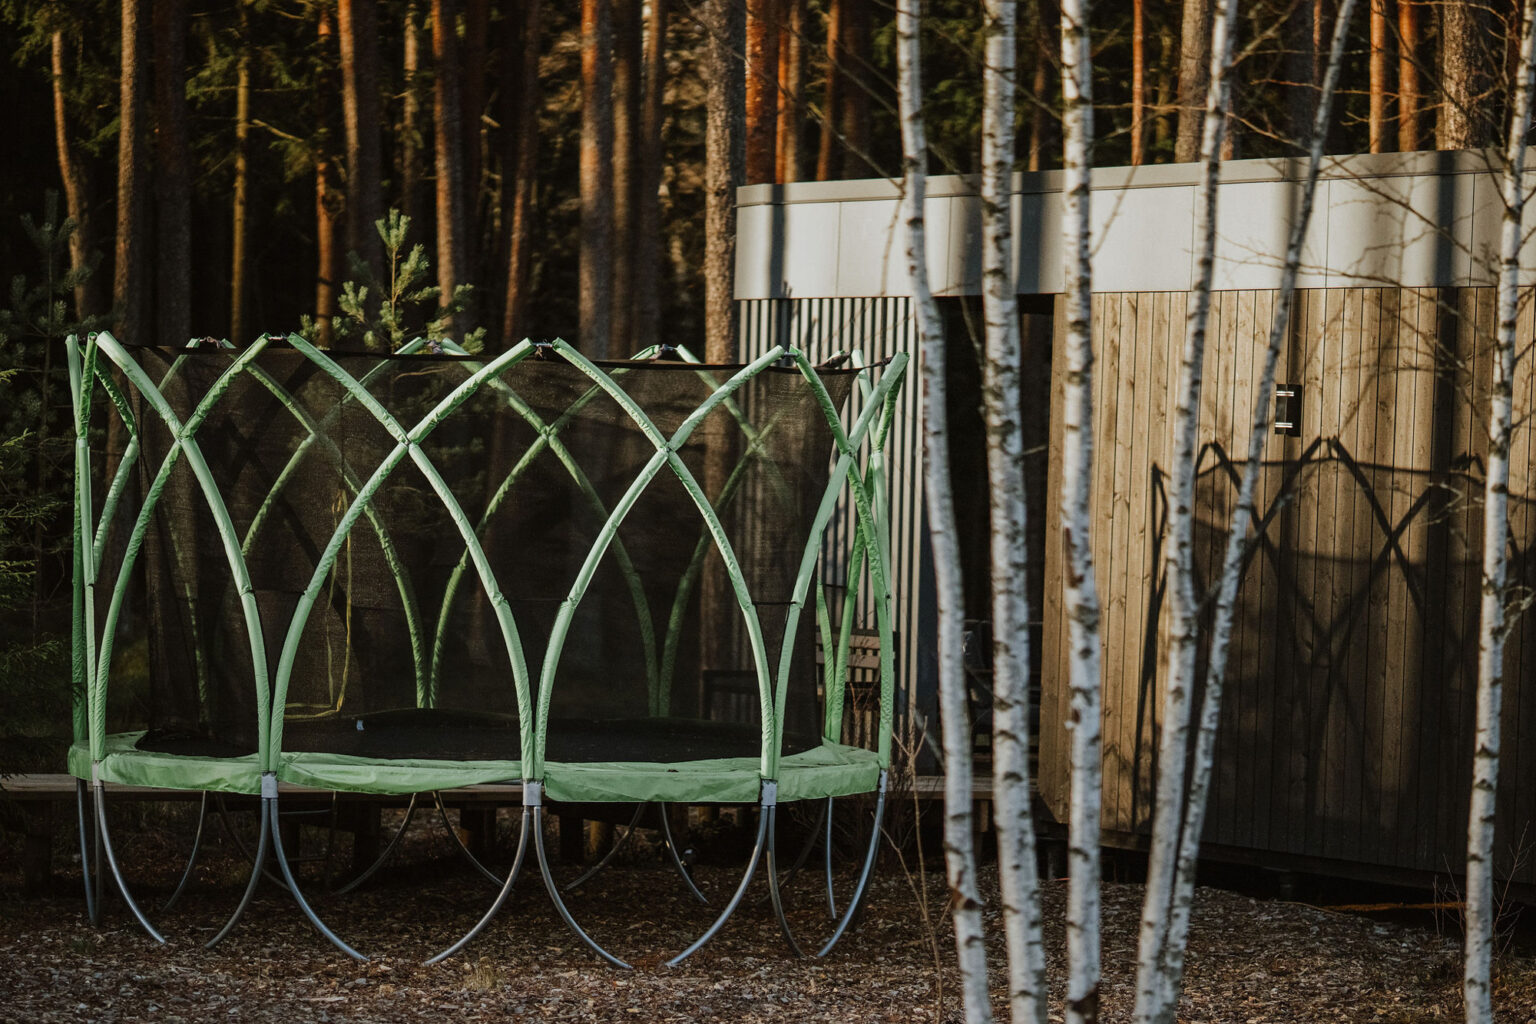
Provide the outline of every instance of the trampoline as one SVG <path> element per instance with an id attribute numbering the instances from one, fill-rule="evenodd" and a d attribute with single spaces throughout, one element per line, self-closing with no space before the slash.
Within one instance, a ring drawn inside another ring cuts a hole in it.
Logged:
<path id="1" fill-rule="evenodd" d="M 415 795 L 494 781 L 521 783 L 520 835 L 512 868 L 497 876 L 497 897 L 474 927 L 433 960 L 461 950 L 501 909 L 530 851 L 561 918 L 603 959 L 624 966 L 575 921 L 551 872 L 542 829 L 546 800 L 638 804 L 736 803 L 758 805 L 757 840 L 729 903 L 675 964 L 716 934 L 739 904 L 761 862 L 784 935 L 800 950 L 780 903 L 776 818 L 780 802 L 826 801 L 840 797 L 875 794 L 874 822 L 855 887 L 821 952 L 836 944 L 856 912 L 874 862 L 891 753 L 892 686 L 888 519 L 883 456 L 907 359 L 866 366 L 854 355 L 820 366 L 783 346 L 744 366 L 703 365 L 672 347 L 596 364 L 562 341 L 526 342 L 489 358 L 418 340 L 392 356 L 322 350 L 297 335 L 263 337 L 244 349 L 206 340 L 181 348 L 127 346 L 105 333 L 67 342 L 76 422 L 75 622 L 76 734 L 68 765 L 77 782 L 88 911 L 97 920 L 102 877 L 110 877 L 145 930 L 162 938 L 130 893 L 107 830 L 104 782 L 259 796 L 260 828 L 244 898 L 209 946 L 231 933 L 271 864 L 304 913 L 342 951 L 363 958 L 318 916 L 293 873 L 279 827 L 280 782 L 334 792 Z M 878 725 L 867 747 L 841 743 L 851 638 L 859 619 L 880 638 Z M 106 708 L 127 605 L 147 647 L 150 689 L 142 729 L 108 733 Z M 103 437 L 124 437 L 119 452 L 104 452 Z"/>

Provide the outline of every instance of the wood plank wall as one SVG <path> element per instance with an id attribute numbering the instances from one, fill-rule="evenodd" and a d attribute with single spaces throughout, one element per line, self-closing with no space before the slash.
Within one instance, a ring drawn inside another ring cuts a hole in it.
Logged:
<path id="1" fill-rule="evenodd" d="M 1299 292 L 1277 377 L 1302 387 L 1299 437 L 1269 436 L 1257 496 L 1263 524 L 1245 574 L 1230 659 L 1205 840 L 1222 846 L 1420 871 L 1460 872 L 1464 857 L 1476 672 L 1483 471 L 1495 296 L 1485 289 L 1334 289 Z M 1095 295 L 1095 551 L 1103 611 L 1105 829 L 1145 834 L 1152 818 L 1164 601 L 1162 558 L 1174 401 L 1187 300 L 1181 292 Z M 1210 587 L 1222 557 L 1276 292 L 1234 291 L 1214 295 L 1202 394 L 1196 540 L 1199 572 Z M 1536 614 L 1521 617 L 1508 644 L 1499 822 L 1500 871 L 1523 882 L 1536 877 Z M 1061 594 L 1060 516 L 1053 496 L 1047 518 L 1040 790 L 1061 821 L 1067 812 L 1066 659 Z M 1530 293 L 1522 308 L 1512 478 L 1512 573 L 1524 587 L 1536 587 L 1536 483 L 1532 480 L 1533 320 Z M 1054 345 L 1050 494 L 1057 488 L 1062 343 Z"/>

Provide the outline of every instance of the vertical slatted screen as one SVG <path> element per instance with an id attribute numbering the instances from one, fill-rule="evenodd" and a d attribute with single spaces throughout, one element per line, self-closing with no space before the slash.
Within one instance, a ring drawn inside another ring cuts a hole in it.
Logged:
<path id="1" fill-rule="evenodd" d="M 933 651 L 924 649 L 924 641 L 932 632 L 929 593 L 922 580 L 932 572 L 928 567 L 921 501 L 922 443 L 918 355 L 909 299 L 901 298 L 756 299 L 740 301 L 740 358 L 750 360 L 779 344 L 803 349 L 815 363 L 842 353 L 858 351 L 871 363 L 905 351 L 912 357 L 887 449 L 888 484 L 891 515 L 891 572 L 896 640 L 895 662 L 899 713 L 927 712 L 936 685 L 932 676 Z M 829 531 L 826 552 L 846 551 L 855 519 L 851 503 L 844 502 Z M 824 554 L 825 583 L 845 586 L 846 566 L 832 563 Z M 860 604 L 854 628 L 874 630 L 875 620 L 867 601 Z"/>

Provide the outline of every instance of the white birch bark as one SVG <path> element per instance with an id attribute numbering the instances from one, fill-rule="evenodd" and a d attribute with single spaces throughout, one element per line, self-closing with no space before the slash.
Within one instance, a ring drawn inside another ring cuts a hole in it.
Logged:
<path id="1" fill-rule="evenodd" d="M 1202 171 L 1195 207 L 1196 281 L 1190 294 L 1176 408 L 1166 565 L 1169 599 L 1169 623 L 1164 683 L 1165 689 L 1153 828 L 1140 934 L 1134 1019 L 1138 1024 L 1173 1024 L 1179 989 L 1166 953 L 1173 912 L 1174 877 L 1185 810 L 1186 772 L 1199 628 L 1199 608 L 1193 546 L 1195 467 L 1204 355 L 1214 263 L 1216 209 L 1222 142 L 1225 131 L 1236 0 L 1219 0 L 1213 17 L 1208 85 L 1200 149 Z"/>
<path id="2" fill-rule="evenodd" d="M 1070 763 L 1069 880 L 1067 930 L 1069 973 L 1066 1019 L 1069 1024 L 1090 1024 L 1098 1019 L 1100 975 L 1101 695 L 1100 611 L 1090 539 L 1090 496 L 1093 454 L 1090 208 L 1089 147 L 1093 138 L 1090 37 L 1091 0 L 1063 0 L 1061 7 L 1065 210 L 1064 223 L 1066 335 L 1066 374 L 1063 397 L 1061 520 L 1065 555 L 1064 601 L 1068 614 Z"/>
<path id="3" fill-rule="evenodd" d="M 1493 1014 L 1490 982 L 1494 918 L 1493 889 L 1493 851 L 1500 748 L 1500 723 L 1504 646 L 1507 633 L 1508 489 L 1512 423 L 1512 386 L 1516 355 L 1516 322 L 1518 311 L 1518 275 L 1522 217 L 1527 196 L 1523 179 L 1527 136 L 1530 131 L 1535 50 L 1533 46 L 1533 2 L 1523 3 L 1521 47 L 1502 184 L 1504 202 L 1497 295 L 1499 317 L 1495 345 L 1494 378 L 1490 401 L 1489 444 L 1485 490 L 1483 576 L 1481 597 L 1476 728 L 1466 870 L 1465 1020 L 1470 1024 L 1492 1024 Z"/>
<path id="4" fill-rule="evenodd" d="M 944 841 L 965 1018 L 968 1024 L 991 1021 L 983 927 L 972 828 L 972 770 L 970 736 L 961 653 L 963 606 L 956 522 L 949 468 L 943 326 L 928 282 L 924 216 L 927 143 L 921 102 L 919 19 L 920 0 L 899 0 L 896 11 L 898 82 L 904 173 L 901 213 L 907 228 L 907 262 L 920 349 L 925 455 L 924 487 L 937 590 L 940 709 L 945 775 Z"/>
<path id="5" fill-rule="evenodd" d="M 986 0 L 984 11 L 986 37 L 982 139 L 983 312 L 985 324 L 983 391 L 990 493 L 990 543 L 993 634 L 993 777 L 1000 891 L 1007 952 L 1010 1017 L 1014 1024 L 1045 1024 L 1047 994 L 1029 764 L 1029 694 L 1030 658 L 1023 430 L 1020 403 L 1021 351 L 1012 258 L 1011 201 L 1014 142 L 1017 0 Z"/>
<path id="6" fill-rule="evenodd" d="M 1272 426 L 1272 397 L 1278 358 L 1289 328 L 1289 317 L 1305 237 L 1315 204 L 1316 187 L 1355 0 L 1343 0 L 1337 15 L 1329 58 L 1309 140 L 1309 157 L 1298 216 L 1291 226 L 1278 296 L 1250 424 L 1246 462 L 1224 554 L 1218 592 L 1189 789 L 1178 846 L 1169 931 L 1161 954 L 1167 995 L 1163 1018 L 1171 1020 L 1181 985 L 1201 833 L 1203 829 L 1236 602 L 1245 557 L 1249 549 L 1248 530 L 1257 517 L 1254 501 L 1265 444 Z"/>

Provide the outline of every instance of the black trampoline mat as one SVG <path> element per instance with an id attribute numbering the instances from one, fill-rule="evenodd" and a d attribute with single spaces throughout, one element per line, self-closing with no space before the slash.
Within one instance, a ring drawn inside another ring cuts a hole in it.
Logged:
<path id="1" fill-rule="evenodd" d="M 516 717 L 442 709 L 402 709 L 359 716 L 339 715 L 284 723 L 283 751 L 334 754 L 380 760 L 519 760 L 522 754 Z M 757 756 L 761 750 L 761 734 L 758 725 L 680 718 L 606 719 L 563 718 L 550 721 L 546 751 L 547 761 L 570 763 L 622 762 L 669 763 Z M 150 732 L 137 743 L 138 749 L 180 756 L 235 757 L 252 752 L 229 743 L 184 733 Z M 789 755 L 812 749 L 821 742 L 818 736 L 785 733 L 782 754 Z"/>

